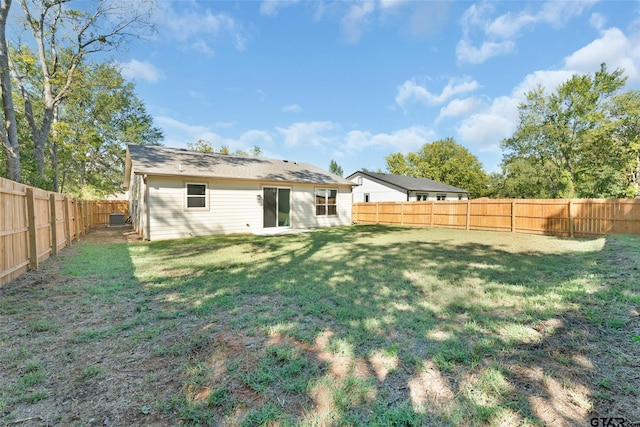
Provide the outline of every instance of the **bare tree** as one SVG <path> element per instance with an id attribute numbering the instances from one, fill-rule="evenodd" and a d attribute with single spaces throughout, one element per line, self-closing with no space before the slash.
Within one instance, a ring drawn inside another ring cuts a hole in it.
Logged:
<path id="1" fill-rule="evenodd" d="M 68 7 L 72 0 L 19 0 L 25 17 L 25 27 L 32 33 L 37 49 L 37 62 L 39 69 L 38 84 L 42 86 L 36 91 L 30 91 L 28 80 L 31 76 L 21 74 L 9 57 L 9 65 L 15 82 L 24 100 L 26 116 L 33 139 L 35 160 L 39 177 L 44 179 L 45 163 L 45 148 L 55 116 L 55 111 L 72 89 L 78 67 L 87 56 L 99 52 L 106 52 L 117 50 L 128 40 L 143 36 L 147 32 L 153 30 L 152 18 L 153 2 L 149 0 L 128 1 L 124 0 L 94 0 L 90 2 L 79 2 L 77 10 Z M 38 114 L 34 113 L 33 93 L 41 97 L 42 111 Z"/>
<path id="2" fill-rule="evenodd" d="M 21 182 L 21 168 L 16 119 L 13 101 L 12 89 L 12 85 L 9 68 L 9 55 L 6 37 L 6 28 L 7 20 L 11 4 L 11 0 L 0 0 L 0 84 L 2 99 L 2 104 L 3 124 L 0 128 L 0 139 L 6 154 L 7 162 L 8 178 L 17 182 Z"/>

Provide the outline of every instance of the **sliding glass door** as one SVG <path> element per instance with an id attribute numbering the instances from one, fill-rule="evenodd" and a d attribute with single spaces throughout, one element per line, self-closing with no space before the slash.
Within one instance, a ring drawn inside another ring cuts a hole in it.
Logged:
<path id="1" fill-rule="evenodd" d="M 291 190 L 288 188 L 266 187 L 263 190 L 263 228 L 276 227 L 290 227 Z"/>

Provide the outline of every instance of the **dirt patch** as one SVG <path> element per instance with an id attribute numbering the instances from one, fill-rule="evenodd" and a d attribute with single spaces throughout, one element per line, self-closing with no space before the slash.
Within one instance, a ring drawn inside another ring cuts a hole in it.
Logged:
<path id="1" fill-rule="evenodd" d="M 133 324 L 129 329 L 126 324 L 140 312 L 136 311 L 143 294 L 118 304 L 110 304 L 106 301 L 87 299 L 81 295 L 90 284 L 61 273 L 61 269 L 68 257 L 74 257 L 80 246 L 86 243 L 124 243 L 138 239 L 130 228 L 100 228 L 82 236 L 80 240 L 43 264 L 39 271 L 31 271 L 0 289 L 0 373 L 0 416 L 3 425 L 37 426 L 66 425 L 122 426 L 127 425 L 175 425 L 179 420 L 170 414 L 155 413 L 149 417 L 144 413 L 161 398 L 176 392 L 181 387 L 175 379 L 180 377 L 182 364 L 177 357 L 157 357 L 144 339 L 132 340 L 128 338 L 137 334 L 142 337 L 151 324 Z M 178 340 L 184 330 L 178 328 L 167 332 L 166 340 Z M 29 380 L 35 369 L 42 374 L 39 381 Z M 33 295 L 43 296 L 34 301 Z M 106 335 L 113 339 L 99 339 Z"/>
<path id="2" fill-rule="evenodd" d="M 142 241 L 141 237 L 135 232 L 131 226 L 123 226 L 121 227 L 101 227 L 92 229 L 90 232 L 82 236 L 80 240 L 92 243 L 98 242 L 105 243 L 125 243 L 129 242 Z"/>

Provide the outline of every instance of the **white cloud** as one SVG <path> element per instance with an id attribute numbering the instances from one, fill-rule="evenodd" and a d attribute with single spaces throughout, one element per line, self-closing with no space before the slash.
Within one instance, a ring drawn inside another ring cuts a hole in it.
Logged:
<path id="1" fill-rule="evenodd" d="M 227 13 L 214 13 L 211 9 L 203 7 L 201 3 L 191 2 L 158 2 L 156 10 L 157 15 L 156 19 L 161 35 L 185 47 L 211 56 L 215 49 L 211 48 L 211 43 L 225 38 L 239 50 L 245 50 L 248 38 L 248 34 L 243 25 Z"/>
<path id="2" fill-rule="evenodd" d="M 221 128 L 230 128 L 236 125 L 236 122 L 223 122 L 222 121 L 214 123 L 214 127 Z"/>
<path id="3" fill-rule="evenodd" d="M 380 0 L 379 3 L 381 8 L 384 9 L 391 9 L 396 8 L 408 2 L 408 0 Z"/>
<path id="4" fill-rule="evenodd" d="M 526 12 L 522 12 L 517 14 L 509 13 L 503 15 L 488 23 L 485 28 L 486 34 L 493 37 L 507 39 L 515 36 L 527 25 L 535 24 L 539 19 L 535 16 Z"/>
<path id="5" fill-rule="evenodd" d="M 619 68 L 624 69 L 625 74 L 628 78 L 630 83 L 636 83 L 640 82 L 640 35 L 636 35 L 632 38 L 628 38 L 622 31 L 614 27 L 601 32 L 601 37 L 597 39 L 565 58 L 565 68 L 581 73 L 592 73 L 598 70 L 603 62 L 607 64 L 610 71 Z"/>
<path id="6" fill-rule="evenodd" d="M 352 4 L 346 16 L 344 16 L 341 23 L 342 29 L 345 35 L 347 42 L 353 44 L 357 44 L 361 39 L 364 29 L 361 27 L 366 27 L 368 24 L 367 20 L 368 16 L 374 12 L 375 4 L 371 1 L 367 1 L 357 4 Z"/>
<path id="7" fill-rule="evenodd" d="M 555 27 L 560 27 L 576 16 L 580 15 L 597 1 L 595 0 L 584 0 L 582 1 L 550 1 L 544 2 L 538 11 L 531 11 L 531 5 L 527 5 L 522 11 L 516 13 L 510 12 L 491 19 L 490 15 L 495 11 L 494 5 L 486 2 L 470 6 L 465 12 L 462 19 L 463 38 L 459 42 L 456 49 L 458 62 L 480 64 L 493 57 L 510 53 L 515 49 L 515 40 L 525 28 L 531 28 L 539 24 L 546 24 Z M 472 42 L 473 37 L 479 34 L 482 40 L 478 42 Z"/>
<path id="8" fill-rule="evenodd" d="M 460 40 L 456 47 L 456 54 L 458 61 L 463 63 L 480 64 L 493 57 L 504 54 L 509 53 L 514 50 L 515 44 L 513 41 L 499 41 L 501 42 L 487 41 L 483 42 L 480 47 L 473 46 L 468 40 Z"/>
<path id="9" fill-rule="evenodd" d="M 455 99 L 448 103 L 445 107 L 441 108 L 440 112 L 436 120 L 437 123 L 442 119 L 448 117 L 458 117 L 466 115 L 476 110 L 482 106 L 481 101 L 473 97 L 462 99 Z"/>
<path id="10" fill-rule="evenodd" d="M 591 16 L 590 21 L 589 21 L 591 26 L 599 30 L 603 29 L 606 23 L 606 18 L 602 15 L 598 13 L 593 13 Z"/>
<path id="11" fill-rule="evenodd" d="M 512 91 L 512 97 L 524 102 L 526 100 L 526 93 L 536 89 L 539 85 L 548 93 L 554 92 L 558 87 L 561 84 L 570 78 L 574 73 L 569 70 L 538 70 L 527 75 L 523 79 Z"/>
<path id="12" fill-rule="evenodd" d="M 598 2 L 598 0 L 565 1 L 555 1 L 551 0 L 544 3 L 540 12 L 536 17 L 538 21 L 550 24 L 555 27 L 561 27 L 574 17 L 582 15 L 586 10 Z"/>
<path id="13" fill-rule="evenodd" d="M 239 141 L 242 145 L 251 147 L 255 146 L 270 145 L 273 143 L 273 139 L 269 133 L 265 131 L 259 130 L 250 130 L 245 132 L 240 136 Z"/>
<path id="14" fill-rule="evenodd" d="M 260 13 L 264 15 L 271 16 L 277 16 L 280 9 L 294 5 L 300 1 L 298 0 L 263 0 L 260 5 Z"/>
<path id="15" fill-rule="evenodd" d="M 440 94 L 433 94 L 425 87 L 417 83 L 414 79 L 405 81 L 402 85 L 398 87 L 397 93 L 394 101 L 399 105 L 404 107 L 407 103 L 414 102 L 423 103 L 429 105 L 438 105 L 459 94 L 464 93 L 471 92 L 477 89 L 479 85 L 477 81 L 467 78 L 451 78 Z"/>
<path id="16" fill-rule="evenodd" d="M 241 133 L 239 137 L 235 138 L 224 137 L 213 131 L 210 127 L 202 125 L 193 125 L 185 123 L 171 117 L 165 116 L 157 116 L 153 118 L 157 125 L 161 127 L 165 135 L 164 144 L 171 147 L 184 147 L 189 143 L 193 143 L 200 139 L 209 142 L 217 149 L 227 145 L 231 151 L 240 150 L 246 151 L 257 145 L 262 147 L 273 143 L 273 138 L 269 132 L 261 130 L 249 130 Z M 229 127 L 233 124 L 225 123 L 217 123 L 213 126 L 220 127 Z"/>
<path id="17" fill-rule="evenodd" d="M 165 143 L 167 146 L 178 147 L 185 146 L 187 143 L 194 142 L 200 139 L 214 143 L 218 143 L 221 139 L 219 135 L 211 131 L 208 127 L 200 125 L 190 125 L 167 116 L 156 116 L 153 121 L 164 131 L 165 137 Z"/>
<path id="18" fill-rule="evenodd" d="M 198 39 L 191 43 L 191 48 L 195 51 L 204 55 L 208 57 L 213 57 L 215 56 L 215 52 L 211 46 L 204 40 L 202 39 Z"/>
<path id="19" fill-rule="evenodd" d="M 405 152 L 415 150 L 423 145 L 436 139 L 436 134 L 431 130 L 421 126 L 415 126 L 407 128 L 401 129 L 391 133 L 384 133 L 372 134 L 371 132 L 359 130 L 354 130 L 347 133 L 344 148 L 347 154 L 353 154 L 373 148 Z"/>
<path id="20" fill-rule="evenodd" d="M 157 68 L 149 62 L 132 59 L 128 62 L 118 64 L 123 76 L 130 80 L 144 80 L 151 83 L 156 83 L 165 78 L 165 75 Z"/>
<path id="21" fill-rule="evenodd" d="M 285 145 L 291 147 L 301 145 L 306 145 L 311 144 L 316 146 L 332 144 L 336 138 L 336 133 L 339 129 L 339 125 L 332 122 L 324 121 L 317 121 L 313 122 L 303 122 L 295 123 L 286 128 L 276 127 L 276 129 L 284 138 Z"/>
<path id="22" fill-rule="evenodd" d="M 517 127 L 519 116 L 518 106 L 526 100 L 526 94 L 540 86 L 548 93 L 555 91 L 558 86 L 570 78 L 575 73 L 568 70 L 540 70 L 529 74 L 513 89 L 510 95 L 495 98 L 488 104 L 479 104 L 474 106 L 477 112 L 463 119 L 458 123 L 457 132 L 463 144 L 473 146 L 481 152 L 499 152 L 499 144 L 505 138 L 512 136 Z M 462 105 L 457 106 L 462 109 Z"/>
<path id="23" fill-rule="evenodd" d="M 339 124 L 332 122 L 301 122 L 293 124 L 286 128 L 277 127 L 276 129 L 284 138 L 285 146 L 290 147 L 311 145 L 332 151 L 336 157 L 342 157 L 346 155 L 353 155 L 366 150 L 375 149 L 407 152 L 418 148 L 424 144 L 437 138 L 434 131 L 421 126 L 415 126 L 398 130 L 391 133 L 373 133 L 369 131 L 356 129 L 345 132 Z"/>
<path id="24" fill-rule="evenodd" d="M 479 113 L 474 114 L 461 122 L 457 130 L 462 140 L 466 143 L 475 146 L 479 151 L 484 152 L 489 151 L 498 152 L 500 143 L 503 139 L 511 136 L 516 128 L 518 120 L 518 107 L 520 100 L 514 97 L 500 97 L 493 100 L 492 104 L 484 111 Z"/>
<path id="25" fill-rule="evenodd" d="M 283 112 L 287 112 L 298 113 L 303 111 L 303 109 L 300 105 L 296 104 L 292 104 L 290 105 L 286 105 L 281 108 L 281 109 Z"/>

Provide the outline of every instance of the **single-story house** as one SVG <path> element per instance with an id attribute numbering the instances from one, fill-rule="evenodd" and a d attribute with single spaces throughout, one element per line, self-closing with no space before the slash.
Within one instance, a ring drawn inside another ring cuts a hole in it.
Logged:
<path id="1" fill-rule="evenodd" d="M 468 191 L 429 179 L 390 174 L 358 171 L 345 178 L 357 185 L 353 190 L 353 203 L 364 202 L 411 201 L 461 200 L 468 200 Z"/>
<path id="2" fill-rule="evenodd" d="M 229 233 L 263 233 L 351 224 L 352 182 L 309 164 L 291 161 L 198 152 L 158 146 L 128 145 L 126 152 L 124 186 L 129 191 L 130 213 L 134 228 L 145 240 L 155 240 Z"/>

